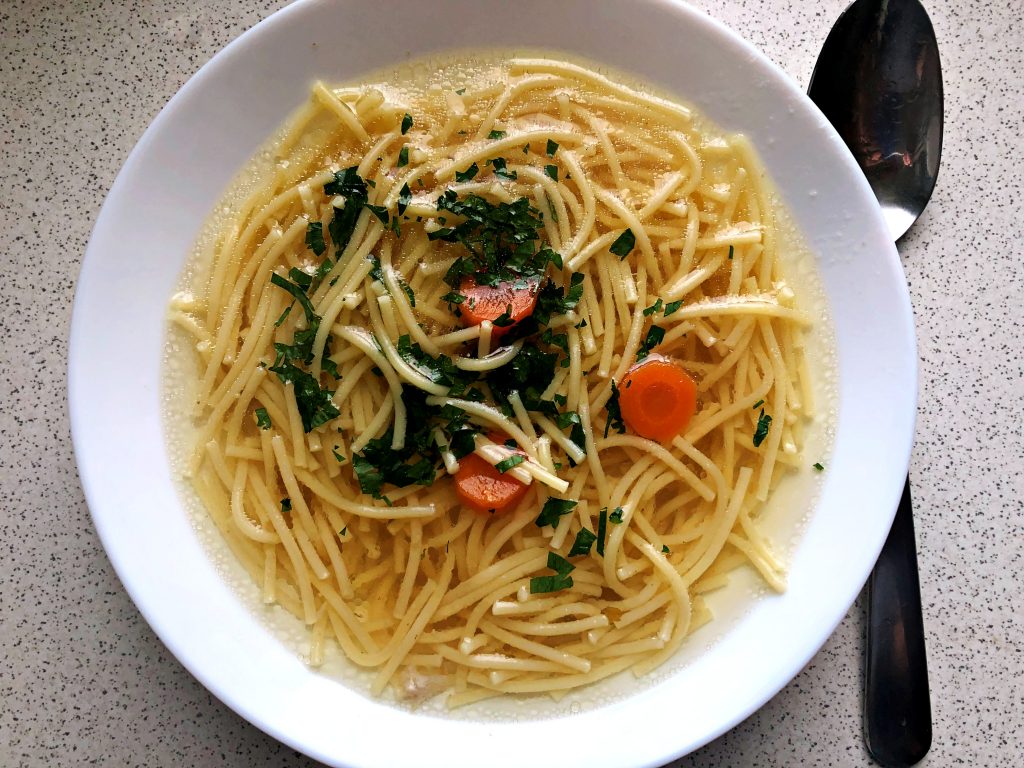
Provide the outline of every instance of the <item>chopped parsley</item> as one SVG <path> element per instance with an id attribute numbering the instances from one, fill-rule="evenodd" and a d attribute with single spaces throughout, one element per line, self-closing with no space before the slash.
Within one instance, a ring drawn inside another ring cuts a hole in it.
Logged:
<path id="1" fill-rule="evenodd" d="M 294 302 L 287 307 L 285 309 L 279 317 L 274 323 L 275 327 L 280 327 L 284 322 L 290 313 L 293 306 Z"/>
<path id="2" fill-rule="evenodd" d="M 546 145 L 546 154 L 549 156 L 554 156 L 559 147 L 559 144 L 548 138 Z"/>
<path id="3" fill-rule="evenodd" d="M 822 472 L 825 468 L 823 464 L 819 462 L 816 462 L 816 463 L 812 465 L 815 470 L 819 472 Z"/>
<path id="4" fill-rule="evenodd" d="M 488 135 L 488 139 L 493 140 L 498 140 L 502 139 L 506 137 L 506 132 L 502 130 L 495 129 L 490 131 Z"/>
<path id="5" fill-rule="evenodd" d="M 412 200 L 411 191 L 406 182 L 400 190 L 398 200 L 398 215 L 401 216 L 405 211 Z"/>
<path id="6" fill-rule="evenodd" d="M 663 303 L 662 299 L 659 297 L 654 304 L 649 306 L 644 309 L 642 314 L 645 316 L 649 316 L 658 312 L 662 309 Z"/>
<path id="7" fill-rule="evenodd" d="M 585 555 L 589 555 L 593 544 L 597 540 L 597 536 L 593 532 L 583 527 L 577 534 L 568 555 L 570 557 Z"/>
<path id="8" fill-rule="evenodd" d="M 554 575 L 534 577 L 530 581 L 530 593 L 535 594 L 552 592 L 573 587 L 573 579 L 569 575 L 576 567 L 556 553 L 548 551 L 547 567 L 555 572 Z"/>
<path id="9" fill-rule="evenodd" d="M 368 204 L 364 206 L 373 213 L 385 226 L 389 223 L 389 214 L 387 208 L 383 206 L 379 206 Z"/>
<path id="10" fill-rule="evenodd" d="M 260 407 L 260 408 L 255 409 L 255 418 L 258 428 L 262 430 L 268 430 L 273 426 L 269 414 L 265 408 Z"/>
<path id="11" fill-rule="evenodd" d="M 475 163 L 474 163 L 464 171 L 456 171 L 455 176 L 455 181 L 458 183 L 466 182 L 471 180 L 476 177 L 479 171 L 479 166 Z"/>
<path id="12" fill-rule="evenodd" d="M 623 521 L 623 511 L 622 507 L 616 507 L 608 517 L 609 522 L 616 524 L 621 524 Z"/>
<path id="13" fill-rule="evenodd" d="M 410 114 L 406 113 L 403 118 L 401 124 L 401 134 L 404 136 L 413 125 L 413 119 Z"/>
<path id="14" fill-rule="evenodd" d="M 305 244 L 315 255 L 320 256 L 326 251 L 326 245 L 323 236 L 323 226 L 321 222 L 308 222 L 305 238 Z"/>
<path id="15" fill-rule="evenodd" d="M 309 373 L 287 361 L 270 368 L 284 384 L 292 384 L 297 405 L 304 429 L 307 433 L 341 415 L 332 400 L 333 392 L 321 388 L 319 382 Z"/>
<path id="16" fill-rule="evenodd" d="M 754 447 L 759 447 L 767 437 L 772 420 L 771 416 L 766 414 L 762 408 L 759 416 L 753 438 L 753 443 Z"/>
<path id="17" fill-rule="evenodd" d="M 556 424 L 560 429 L 571 428 L 569 439 L 583 451 L 586 452 L 586 447 L 585 434 L 580 417 L 576 411 L 568 411 L 558 415 L 556 419 Z"/>
<path id="18" fill-rule="evenodd" d="M 408 417 L 408 428 L 404 447 L 396 450 L 391 447 L 393 432 L 390 427 L 381 437 L 370 440 L 361 453 L 351 455 L 353 471 L 363 493 L 388 501 L 381 492 L 385 484 L 403 487 L 410 485 L 432 485 L 441 462 L 440 451 L 434 439 L 434 429 L 441 422 L 442 429 L 448 433 L 464 428 L 465 414 L 459 409 L 451 407 L 433 407 L 426 404 L 426 393 L 414 387 L 402 386 L 402 398 Z M 447 423 L 442 422 L 447 417 L 451 417 Z"/>
<path id="19" fill-rule="evenodd" d="M 511 306 L 509 303 L 504 311 L 496 318 L 491 323 L 496 327 L 507 327 L 513 325 L 516 321 L 512 318 L 511 311 Z"/>
<path id="20" fill-rule="evenodd" d="M 447 212 L 465 218 L 461 223 L 429 233 L 428 238 L 462 244 L 468 252 L 455 260 L 444 276 L 445 283 L 455 288 L 460 286 L 464 277 L 472 276 L 478 284 L 496 286 L 500 283 L 541 277 L 554 253 L 549 247 L 538 248 L 539 230 L 543 225 L 538 212 L 530 206 L 528 199 L 522 198 L 510 203 L 493 203 L 480 196 L 471 194 L 460 198 L 454 190 L 447 190 L 437 201 L 438 212 Z"/>
<path id="21" fill-rule="evenodd" d="M 624 434 L 626 430 L 622 416 L 619 401 L 619 390 L 613 380 L 611 383 L 611 394 L 606 404 L 606 408 L 608 416 L 605 427 L 604 434 L 605 439 L 608 435 L 610 429 L 614 429 L 620 434 Z"/>
<path id="22" fill-rule="evenodd" d="M 728 258 L 729 260 L 733 260 L 734 256 L 734 248 L 731 244 L 729 247 L 728 254 Z"/>
<path id="23" fill-rule="evenodd" d="M 628 256 L 635 246 L 636 239 L 632 230 L 627 228 L 616 239 L 612 244 L 609 249 L 611 253 L 620 257 L 620 260 Z"/>
<path id="24" fill-rule="evenodd" d="M 661 551 L 664 554 L 670 554 L 670 550 L 668 546 L 667 545 L 663 545 Z"/>
<path id="25" fill-rule="evenodd" d="M 332 449 L 332 453 L 334 457 L 338 463 L 342 463 L 346 461 L 346 457 L 341 454 L 337 451 L 338 446 L 334 446 Z"/>
<path id="26" fill-rule="evenodd" d="M 412 288 L 405 281 L 400 279 L 400 286 L 402 290 L 405 294 L 409 302 L 411 307 L 415 308 L 416 302 L 415 294 Z"/>
<path id="27" fill-rule="evenodd" d="M 553 497 L 549 497 L 542 508 L 541 512 L 535 522 L 536 527 L 543 527 L 549 525 L 556 528 L 562 516 L 568 513 L 577 506 L 578 501 L 570 499 L 561 499 Z"/>
<path id="28" fill-rule="evenodd" d="M 681 300 L 665 303 L 664 312 L 665 317 L 669 316 L 673 314 L 681 308 L 684 302 Z"/>
<path id="29" fill-rule="evenodd" d="M 449 394 L 456 397 L 465 394 L 467 389 L 479 377 L 476 373 L 459 369 L 451 358 L 443 354 L 435 358 L 421 348 L 419 344 L 411 341 L 411 337 L 407 334 L 403 334 L 397 341 L 396 350 L 400 356 L 420 373 L 433 382 L 449 388 Z"/>
<path id="30" fill-rule="evenodd" d="M 753 404 L 752 409 L 755 410 L 759 408 L 764 405 L 765 402 L 763 398 L 757 401 L 757 402 Z"/>
<path id="31" fill-rule="evenodd" d="M 344 197 L 344 203 L 340 209 L 335 203 L 333 216 L 328 228 L 333 243 L 337 252 L 341 253 L 347 245 L 353 233 L 360 211 L 368 201 L 368 192 L 366 183 L 358 174 L 358 166 L 354 166 L 335 172 L 333 180 L 324 185 L 324 194 Z"/>
<path id="32" fill-rule="evenodd" d="M 493 159 L 489 162 L 493 169 L 496 176 L 514 181 L 518 178 L 517 173 L 507 169 L 507 161 L 503 158 L 498 157 Z"/>
<path id="33" fill-rule="evenodd" d="M 494 468 L 503 474 L 509 470 L 521 464 L 525 461 L 525 456 L 520 454 L 516 454 L 505 459 L 497 463 Z"/>
<path id="34" fill-rule="evenodd" d="M 652 326 L 637 351 L 636 356 L 637 361 L 640 361 L 647 357 L 653 349 L 661 343 L 665 335 L 665 329 L 658 326 Z"/>
<path id="35" fill-rule="evenodd" d="M 407 166 L 409 161 L 409 148 L 407 144 L 401 148 L 396 165 L 399 168 Z"/>
<path id="36" fill-rule="evenodd" d="M 599 555 L 604 556 L 605 550 L 605 544 L 607 529 L 607 507 L 602 507 L 599 512 L 598 528 L 596 542 L 596 548 Z"/>
<path id="37" fill-rule="evenodd" d="M 544 171 L 550 178 L 557 182 L 558 180 L 558 167 L 553 164 L 545 165 Z"/>
<path id="38" fill-rule="evenodd" d="M 292 511 L 292 503 L 290 498 L 286 497 L 280 500 L 280 507 L 282 513 L 288 513 Z"/>

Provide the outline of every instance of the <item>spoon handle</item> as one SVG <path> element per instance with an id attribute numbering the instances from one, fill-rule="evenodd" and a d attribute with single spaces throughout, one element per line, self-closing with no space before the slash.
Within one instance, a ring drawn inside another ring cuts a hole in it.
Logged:
<path id="1" fill-rule="evenodd" d="M 930 747 L 932 735 L 930 699 L 910 487 L 908 477 L 891 530 L 868 582 L 866 660 L 864 710 L 865 739 L 869 753 L 879 764 L 888 768 L 900 768 L 913 765 L 922 759 Z"/>

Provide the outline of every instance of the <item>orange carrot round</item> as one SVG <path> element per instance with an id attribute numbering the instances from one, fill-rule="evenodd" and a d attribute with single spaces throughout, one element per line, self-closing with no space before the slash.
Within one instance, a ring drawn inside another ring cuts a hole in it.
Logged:
<path id="1" fill-rule="evenodd" d="M 480 511 L 500 511 L 513 506 L 521 500 L 529 487 L 510 475 L 501 473 L 491 464 L 475 453 L 471 453 L 459 460 L 459 470 L 455 476 L 455 487 L 458 495 L 464 504 Z"/>
<path id="2" fill-rule="evenodd" d="M 678 365 L 658 355 L 652 355 L 633 366 L 626 372 L 618 386 L 620 411 L 624 422 L 635 433 L 643 437 L 666 443 L 685 429 L 696 410 L 696 385 L 687 373 Z"/>
<path id="3" fill-rule="evenodd" d="M 531 279 L 526 287 L 516 287 L 512 282 L 502 282 L 495 286 L 478 284 L 472 276 L 467 276 L 460 285 L 460 293 L 466 298 L 459 306 L 463 321 L 468 325 L 480 325 L 485 319 L 492 322 L 507 313 L 512 323 L 501 326 L 495 325 L 492 331 L 492 337 L 499 338 L 516 324 L 532 314 L 537 303 L 538 282 Z"/>

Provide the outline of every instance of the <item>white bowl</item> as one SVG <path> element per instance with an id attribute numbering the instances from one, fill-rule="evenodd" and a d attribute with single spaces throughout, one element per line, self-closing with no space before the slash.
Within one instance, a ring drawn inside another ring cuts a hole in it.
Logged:
<path id="1" fill-rule="evenodd" d="M 898 257 L 869 188 L 838 136 L 788 77 L 739 36 L 692 8 L 666 0 L 635 2 L 438 0 L 379 3 L 306 0 L 283 9 L 236 40 L 199 71 L 164 108 L 126 161 L 99 215 L 79 278 L 71 331 L 69 395 L 75 450 L 83 485 L 99 535 L 127 591 L 169 650 L 214 694 L 258 727 L 324 763 L 349 766 L 520 766 L 524 765 L 655 766 L 693 750 L 730 728 L 768 700 L 807 663 L 851 605 L 884 542 L 907 468 L 916 399 L 915 347 L 909 299 Z M 258 622 L 220 577 L 197 539 L 172 483 L 161 423 L 161 365 L 167 301 L 202 223 L 237 170 L 306 97 L 311 80 L 343 81 L 391 63 L 484 41 L 574 54 L 626 71 L 697 106 L 721 127 L 750 136 L 816 256 L 835 324 L 838 384 L 836 437 L 820 498 L 792 561 L 787 593 L 758 603 L 715 645 L 673 675 L 617 702 L 561 718 L 514 723 L 461 721 L 408 713 L 372 700 L 308 668 Z"/>

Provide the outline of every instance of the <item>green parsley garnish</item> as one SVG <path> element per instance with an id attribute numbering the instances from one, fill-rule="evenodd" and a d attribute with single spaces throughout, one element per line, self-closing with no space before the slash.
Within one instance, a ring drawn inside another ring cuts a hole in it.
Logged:
<path id="1" fill-rule="evenodd" d="M 820 462 L 816 462 L 816 463 L 812 465 L 815 470 L 819 472 L 823 471 L 825 467 Z"/>
<path id="2" fill-rule="evenodd" d="M 573 579 L 568 574 L 575 570 L 575 566 L 556 553 L 548 551 L 547 567 L 556 573 L 552 576 L 533 577 L 530 581 L 530 592 L 533 594 L 546 593 L 569 588 L 573 586 Z"/>
<path id="3" fill-rule="evenodd" d="M 549 525 L 556 527 L 561 517 L 569 512 L 578 505 L 578 501 L 570 499 L 560 499 L 553 497 L 549 497 L 542 508 L 541 512 L 535 522 L 536 527 L 542 527 Z"/>
<path id="4" fill-rule="evenodd" d="M 334 206 L 334 215 L 328 227 L 329 232 L 337 252 L 341 253 L 351 238 L 361 209 L 368 202 L 368 192 L 366 183 L 358 174 L 358 166 L 354 166 L 335 172 L 333 180 L 324 185 L 324 194 L 344 197 L 344 205 L 340 208 Z"/>
<path id="5" fill-rule="evenodd" d="M 293 306 L 294 306 L 294 302 L 288 306 L 287 306 L 279 317 L 274 323 L 275 327 L 280 327 L 284 322 L 290 313 Z"/>
<path id="6" fill-rule="evenodd" d="M 308 222 L 305 238 L 306 246 L 312 250 L 316 256 L 320 256 L 326 251 L 326 245 L 323 236 L 323 226 L 321 222 Z"/>
<path id="7" fill-rule="evenodd" d="M 345 462 L 346 458 L 337 451 L 338 446 L 334 446 L 332 449 L 332 453 L 337 462 L 341 463 Z"/>
<path id="8" fill-rule="evenodd" d="M 265 408 L 260 407 L 260 408 L 255 409 L 255 417 L 256 423 L 259 429 L 264 430 L 270 429 L 273 426 L 269 414 Z"/>
<path id="9" fill-rule="evenodd" d="M 292 503 L 290 498 L 286 497 L 280 500 L 281 513 L 287 513 L 292 511 Z"/>
<path id="10" fill-rule="evenodd" d="M 446 211 L 465 219 L 453 227 L 444 227 L 428 234 L 429 239 L 460 243 L 466 248 L 467 254 L 457 258 L 445 275 L 444 282 L 457 289 L 465 276 L 472 276 L 478 284 L 492 286 L 521 279 L 542 277 L 546 266 L 555 254 L 550 248 L 536 246 L 543 223 L 526 198 L 521 198 L 511 203 L 493 203 L 482 197 L 473 194 L 460 198 L 454 190 L 448 190 L 438 199 L 437 208 L 440 213 Z"/>
<path id="11" fill-rule="evenodd" d="M 398 214 L 401 215 L 405 212 L 412 199 L 411 192 L 406 182 L 400 190 L 398 201 Z"/>
<path id="12" fill-rule="evenodd" d="M 649 316 L 658 312 L 662 309 L 663 303 L 662 299 L 658 298 L 655 303 L 645 308 L 642 313 L 645 316 Z"/>
<path id="13" fill-rule="evenodd" d="M 594 542 L 597 540 L 597 536 L 592 532 L 586 528 L 582 528 L 577 534 L 573 544 L 568 554 L 569 557 L 584 555 L 588 555 Z"/>
<path id="14" fill-rule="evenodd" d="M 545 194 L 545 198 L 547 205 L 549 214 L 552 220 L 557 223 L 559 220 L 555 207 L 551 199 Z"/>
<path id="15" fill-rule="evenodd" d="M 611 383 L 611 394 L 606 404 L 607 415 L 608 414 L 603 437 L 607 437 L 610 429 L 614 428 L 619 434 L 624 434 L 626 430 L 619 403 L 619 390 L 613 380 Z"/>
<path id="16" fill-rule="evenodd" d="M 364 206 L 369 210 L 386 226 L 389 222 L 389 214 L 387 208 L 383 206 L 379 206 L 368 204 Z"/>
<path id="17" fill-rule="evenodd" d="M 733 260 L 734 256 L 734 248 L 731 244 L 729 247 L 728 254 L 728 258 L 729 260 Z"/>
<path id="18" fill-rule="evenodd" d="M 753 438 L 753 443 L 754 447 L 759 447 L 763 442 L 767 436 L 772 422 L 772 417 L 764 413 L 763 408 L 760 413 Z"/>
<path id="19" fill-rule="evenodd" d="M 400 279 L 400 286 L 407 298 L 409 302 L 411 307 L 415 308 L 416 304 L 416 300 L 414 292 L 412 288 L 405 281 Z"/>
<path id="20" fill-rule="evenodd" d="M 559 144 L 548 138 L 546 145 L 546 154 L 549 156 L 554 156 L 559 147 Z"/>
<path id="21" fill-rule="evenodd" d="M 401 124 L 401 134 L 404 136 L 413 125 L 413 119 L 410 114 L 406 113 L 403 118 Z"/>
<path id="22" fill-rule="evenodd" d="M 514 181 L 518 178 L 517 172 L 508 170 L 507 167 L 507 161 L 503 158 L 493 158 L 489 163 L 492 167 L 496 176 Z"/>
<path id="23" fill-rule="evenodd" d="M 407 144 L 401 148 L 396 165 L 399 168 L 407 166 L 409 161 L 409 148 Z"/>
<path id="24" fill-rule="evenodd" d="M 292 384 L 304 430 L 307 433 L 340 415 L 332 400 L 333 392 L 321 388 L 319 383 L 312 375 L 290 363 L 283 363 L 270 368 L 284 384 Z"/>
<path id="25" fill-rule="evenodd" d="M 545 165 L 544 171 L 549 177 L 555 181 L 558 181 L 558 166 L 551 164 L 547 164 L 549 165 Z"/>
<path id="26" fill-rule="evenodd" d="M 506 310 L 491 322 L 496 327 L 507 327 L 513 325 L 515 322 L 511 315 L 511 306 L 510 304 L 506 306 Z"/>
<path id="27" fill-rule="evenodd" d="M 666 303 L 664 310 L 664 316 L 666 317 L 674 313 L 679 310 L 682 306 L 684 302 L 681 300 Z"/>
<path id="28" fill-rule="evenodd" d="M 474 163 L 464 171 L 456 171 L 455 176 L 455 181 L 458 183 L 466 182 L 472 180 L 479 172 L 478 164 Z"/>
<path id="29" fill-rule="evenodd" d="M 640 361 L 647 357 L 654 347 L 661 343 L 665 335 L 665 329 L 658 326 L 652 326 L 649 330 L 644 340 L 641 344 L 636 354 L 637 361 Z"/>
<path id="30" fill-rule="evenodd" d="M 596 548 L 599 555 L 604 556 L 607 527 L 607 507 L 602 507 L 599 512 L 598 528 L 596 542 Z"/>
<path id="31" fill-rule="evenodd" d="M 465 87 L 458 89 L 454 92 L 458 95 L 462 95 L 466 92 L 466 88 Z"/>
<path id="32" fill-rule="evenodd" d="M 613 511 L 609 516 L 609 522 L 616 524 L 621 524 L 623 521 L 623 511 L 622 507 L 616 507 Z"/>
<path id="33" fill-rule="evenodd" d="M 494 468 L 503 474 L 509 470 L 521 464 L 525 461 L 525 457 L 521 454 L 517 454 L 497 463 Z"/>
<path id="34" fill-rule="evenodd" d="M 756 410 L 757 409 L 764 405 L 765 401 L 761 399 L 757 401 L 757 402 L 753 404 L 752 409 Z"/>
<path id="35" fill-rule="evenodd" d="M 628 256 L 635 246 L 636 239 L 632 230 L 627 228 L 618 237 L 612 244 L 609 249 L 611 253 L 620 257 L 620 260 Z"/>
<path id="36" fill-rule="evenodd" d="M 663 545 L 662 550 L 661 550 L 663 554 L 670 554 L 670 550 L 668 546 L 667 545 Z"/>
<path id="37" fill-rule="evenodd" d="M 493 140 L 499 140 L 505 138 L 506 132 L 502 130 L 491 130 L 488 135 L 488 139 Z"/>

